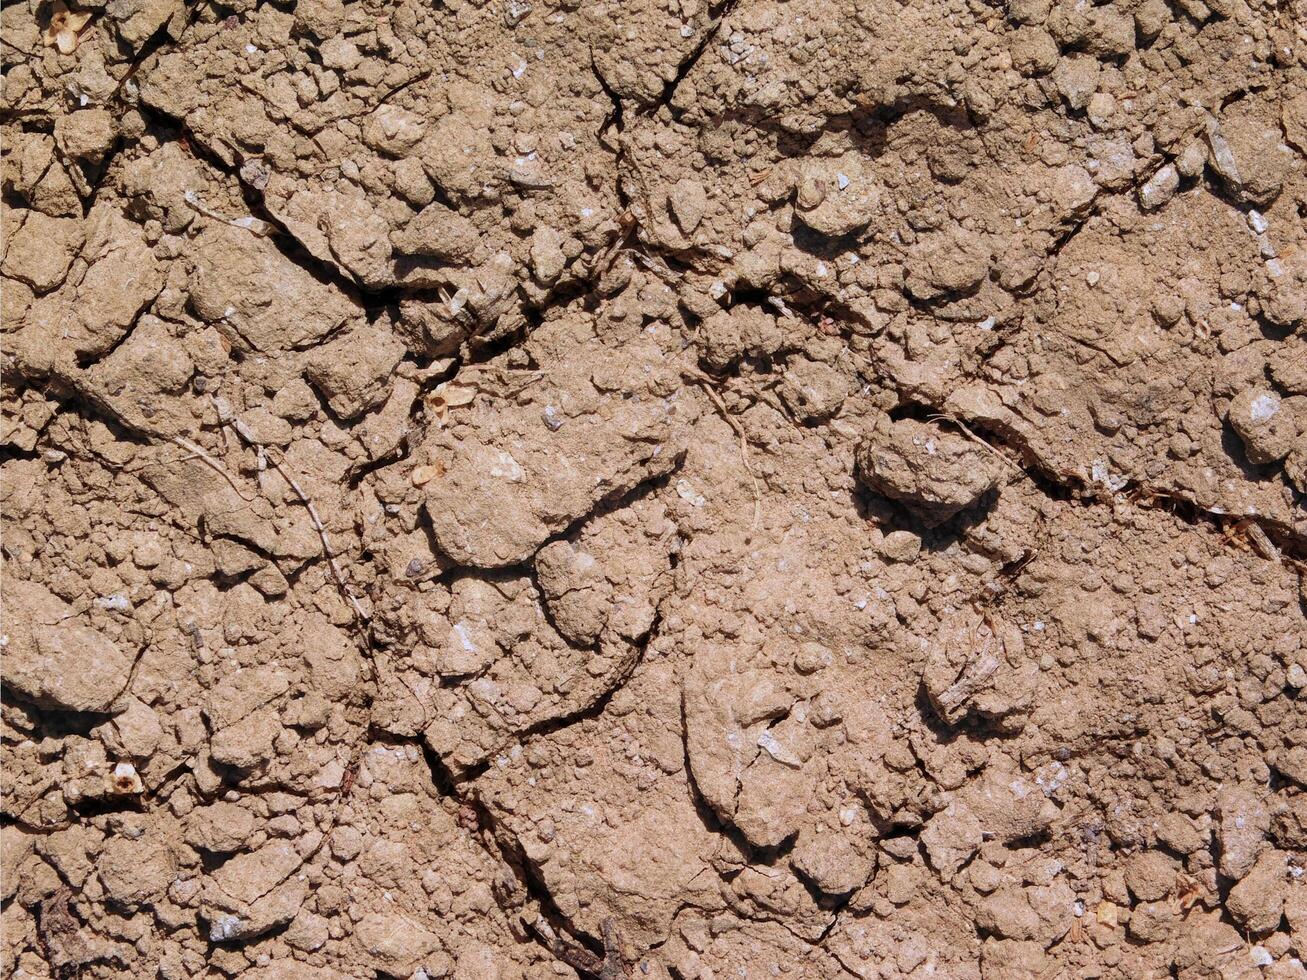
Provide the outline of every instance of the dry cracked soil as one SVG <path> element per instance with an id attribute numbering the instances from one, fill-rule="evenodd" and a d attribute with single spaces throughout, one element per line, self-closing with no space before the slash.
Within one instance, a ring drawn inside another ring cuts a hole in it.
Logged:
<path id="1" fill-rule="evenodd" d="M 12 0 L 3 10 L 2 656 L 0 915 L 4 977 L 292 980 L 851 978 L 1291 980 L 1307 969 L 1307 0 L 77 0 Z"/>

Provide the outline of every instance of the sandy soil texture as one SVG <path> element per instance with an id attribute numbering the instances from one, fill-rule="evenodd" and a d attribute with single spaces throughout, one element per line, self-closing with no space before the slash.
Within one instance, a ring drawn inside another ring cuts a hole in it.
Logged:
<path id="1" fill-rule="evenodd" d="M 1307 979 L 1307 0 L 78 0 L 15 0 L 3 7 L 0 510 L 4 520 L 0 822 L 0 969 L 5 977 L 279 980 L 693 980 Z"/>

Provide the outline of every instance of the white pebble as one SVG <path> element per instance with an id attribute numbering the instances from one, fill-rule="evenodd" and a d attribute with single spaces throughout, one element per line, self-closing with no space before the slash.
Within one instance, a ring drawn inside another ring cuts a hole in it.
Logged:
<path id="1" fill-rule="evenodd" d="M 675 488 L 677 495 L 695 507 L 703 507 L 706 502 L 706 498 L 701 494 L 695 490 L 693 486 L 685 479 L 678 480 Z"/>
<path id="2" fill-rule="evenodd" d="M 1281 401 L 1277 394 L 1267 393 L 1254 398 L 1250 406 L 1250 417 L 1252 422 L 1256 424 L 1264 423 L 1276 415 L 1280 409 Z"/>

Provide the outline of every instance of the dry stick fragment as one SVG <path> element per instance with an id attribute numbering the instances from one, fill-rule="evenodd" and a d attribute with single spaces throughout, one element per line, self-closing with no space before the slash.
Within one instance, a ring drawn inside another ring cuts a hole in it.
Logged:
<path id="1" fill-rule="evenodd" d="M 188 190 L 184 192 L 184 200 L 193 210 L 204 216 L 231 226 L 243 229 L 260 236 L 269 236 L 275 229 L 271 224 L 261 219 L 251 216 L 235 219 L 228 218 L 204 205 L 194 191 Z"/>
<path id="2" fill-rule="evenodd" d="M 978 659 L 968 661 L 955 681 L 947 688 L 931 698 L 942 717 L 951 723 L 955 717 L 958 709 L 984 687 L 1000 668 L 1000 661 L 992 654 L 986 652 Z"/>
<path id="3" fill-rule="evenodd" d="M 626 211 L 619 218 L 619 235 L 596 260 L 592 268 L 599 270 L 601 274 L 609 269 L 615 259 L 624 249 L 639 224 L 632 212 Z"/>
<path id="4" fill-rule="evenodd" d="M 630 976 L 624 965 L 620 937 L 618 936 L 615 919 L 610 915 L 604 919 L 601 925 L 603 944 L 605 952 L 603 965 L 599 973 L 600 980 L 621 980 Z"/>
<path id="5" fill-rule="evenodd" d="M 638 263 L 664 281 L 670 284 L 675 284 L 680 278 L 667 264 L 661 257 L 651 256 L 632 248 L 622 250 L 633 256 Z"/>
<path id="6" fill-rule="evenodd" d="M 630 975 L 623 963 L 615 923 L 611 916 L 601 924 L 604 950 L 604 955 L 602 959 L 592 951 L 560 936 L 541 915 L 528 925 L 541 940 L 549 952 L 566 965 L 602 980 L 626 980 Z"/>
<path id="7" fill-rule="evenodd" d="M 788 319 L 796 319 L 795 315 L 780 296 L 768 296 L 766 302 L 778 310 L 782 316 Z"/>
<path id="8" fill-rule="evenodd" d="M 1266 532 L 1256 521 L 1249 520 L 1244 529 L 1250 540 L 1255 551 L 1267 560 L 1279 562 L 1281 558 L 1281 552 Z"/>

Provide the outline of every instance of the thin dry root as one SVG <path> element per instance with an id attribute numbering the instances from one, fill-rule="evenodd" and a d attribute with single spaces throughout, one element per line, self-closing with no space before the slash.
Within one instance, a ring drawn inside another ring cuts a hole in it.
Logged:
<path id="1" fill-rule="evenodd" d="M 1027 475 L 1025 470 L 979 436 L 957 417 L 950 414 L 938 414 L 930 417 L 932 421 L 945 421 L 955 426 L 970 440 L 983 447 L 1000 459 L 1004 464 L 1010 467 L 1019 474 L 1023 476 Z"/>
<path id="2" fill-rule="evenodd" d="M 322 543 L 324 554 L 333 575 L 342 593 L 351 606 L 360 621 L 367 622 L 368 616 L 348 586 L 330 543 L 327 532 L 311 500 L 281 464 L 266 448 L 260 446 L 268 461 L 287 483 L 306 509 Z"/>
<path id="3" fill-rule="evenodd" d="M 321 541 L 323 552 L 333 576 L 342 594 L 353 610 L 359 622 L 366 622 L 369 618 L 350 588 L 331 545 L 327 531 L 311 499 L 270 450 L 256 439 L 246 423 L 234 415 L 229 404 L 224 399 L 212 398 L 221 426 L 230 426 L 240 439 L 259 454 L 261 460 L 265 460 L 279 473 L 307 511 L 313 526 Z"/>
<path id="4" fill-rule="evenodd" d="M 713 404 L 716 410 L 736 434 L 740 441 L 742 462 L 752 481 L 754 500 L 754 515 L 752 527 L 756 529 L 760 523 L 761 513 L 761 495 L 760 482 L 752 466 L 750 448 L 746 434 L 742 426 L 729 412 L 717 391 L 712 387 L 711 380 L 700 372 L 688 368 L 683 370 L 684 376 L 700 386 Z"/>
<path id="5" fill-rule="evenodd" d="M 191 455 L 183 459 L 198 458 L 208 466 L 224 478 L 241 499 L 252 503 L 256 498 L 245 494 L 225 467 L 198 445 L 182 437 L 178 436 L 172 438 L 172 442 L 187 451 Z"/>

